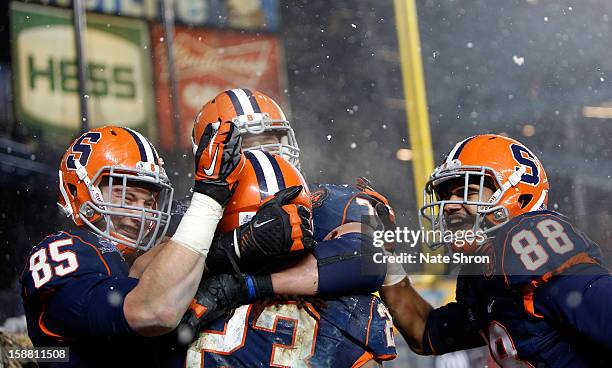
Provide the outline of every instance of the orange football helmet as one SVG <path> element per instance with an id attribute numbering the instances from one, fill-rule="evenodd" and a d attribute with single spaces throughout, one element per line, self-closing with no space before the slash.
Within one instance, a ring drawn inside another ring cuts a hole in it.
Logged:
<path id="1" fill-rule="evenodd" d="M 432 230 L 438 230 L 443 234 L 448 228 L 445 222 L 444 210 L 445 204 L 456 203 L 476 206 L 476 214 L 472 231 L 481 231 L 485 236 L 505 224 L 512 218 L 528 212 L 545 209 L 547 205 L 549 187 L 546 172 L 537 157 L 526 147 L 518 141 L 503 136 L 492 134 L 484 134 L 470 137 L 456 144 L 447 157 L 444 163 L 435 169 L 425 186 L 424 193 L 424 206 L 420 209 L 419 216 L 420 225 L 424 229 L 425 221 L 429 222 Z M 459 179 L 464 182 L 463 200 L 447 200 L 440 193 L 439 188 L 450 180 Z M 479 201 L 468 200 L 468 184 L 479 184 Z M 488 185 L 494 192 L 491 198 L 484 198 L 482 190 Z M 464 250 L 473 252 L 479 245 L 471 244 Z M 428 243 L 434 249 L 444 244 L 444 242 Z"/>
<path id="2" fill-rule="evenodd" d="M 238 180 L 239 184 L 230 201 L 225 208 L 224 214 L 216 230 L 223 232 L 228 232 L 249 221 L 256 212 L 258 208 L 280 190 L 297 185 L 302 185 L 303 189 L 299 195 L 290 202 L 303 206 L 312 214 L 312 207 L 309 190 L 303 177 L 296 168 L 281 156 L 264 151 L 253 150 L 245 152 L 246 162 Z"/>
<path id="3" fill-rule="evenodd" d="M 261 150 L 280 155 L 299 168 L 299 149 L 294 132 L 279 105 L 270 97 L 260 92 L 247 89 L 232 89 L 220 93 L 204 105 L 195 120 L 193 136 L 200 137 L 207 123 L 231 121 L 237 125 L 243 138 L 251 134 L 273 133 L 279 135 L 279 143 L 260 144 L 255 146 L 247 147 L 243 146 L 243 151 L 256 150 Z"/>
<path id="4" fill-rule="evenodd" d="M 67 149 L 61 161 L 59 171 L 59 207 L 79 227 L 86 226 L 99 235 L 117 243 L 122 251 L 147 250 L 162 239 L 169 223 L 173 189 L 163 167 L 163 162 L 153 145 L 141 134 L 128 128 L 113 126 L 106 126 L 88 131 L 75 140 Z M 155 193 L 153 208 L 135 206 L 126 201 L 126 191 L 128 186 L 139 186 Z M 118 233 L 114 227 L 111 216 L 125 216 L 139 220 L 140 228 L 137 235 L 132 238 Z M 100 187 L 101 183 L 108 184 L 107 201 L 104 197 Z M 113 195 L 117 196 L 116 187 L 121 187 L 121 198 L 116 198 L 113 202 Z"/>

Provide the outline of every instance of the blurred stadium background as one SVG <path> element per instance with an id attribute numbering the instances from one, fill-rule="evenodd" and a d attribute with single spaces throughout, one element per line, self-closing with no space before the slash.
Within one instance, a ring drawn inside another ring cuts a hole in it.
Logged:
<path id="1" fill-rule="evenodd" d="M 479 133 L 503 133 L 522 141 L 540 157 L 551 180 L 550 207 L 564 213 L 604 247 L 610 265 L 612 169 L 612 62 L 611 3 L 603 0 L 566 1 L 562 0 L 357 0 L 342 2 L 319 0 L 85 0 L 81 2 L 86 12 L 87 30 L 83 36 L 87 85 L 86 108 L 89 118 L 83 122 L 79 93 L 79 63 L 75 44 L 72 0 L 0 1 L 0 298 L 0 326 L 9 331 L 18 329 L 21 310 L 17 279 L 30 246 L 62 224 L 55 208 L 57 165 L 64 149 L 85 125 L 94 126 L 115 123 L 132 127 L 146 134 L 162 151 L 179 196 L 189 195 L 191 160 L 188 143 L 190 125 L 201 104 L 221 90 L 234 87 L 256 88 L 279 100 L 289 115 L 302 150 L 302 168 L 310 182 L 352 183 L 360 174 L 369 177 L 379 191 L 388 195 L 399 216 L 399 225 L 416 227 L 416 188 L 426 180 L 416 167 L 428 166 L 416 146 L 428 143 L 408 135 L 410 123 L 415 132 L 428 121 L 435 164 L 460 138 Z M 407 119 L 407 110 L 419 107 L 402 84 L 401 40 L 406 40 L 405 28 L 400 27 L 407 5 L 416 3 L 428 114 L 417 121 Z M 400 358 L 387 366 L 444 367 L 484 366 L 493 364 L 482 349 L 436 359 L 414 357 L 401 341 Z M 454 298 L 453 278 L 420 278 L 421 289 L 437 306 Z M 174 49 L 169 59 L 168 44 Z"/>

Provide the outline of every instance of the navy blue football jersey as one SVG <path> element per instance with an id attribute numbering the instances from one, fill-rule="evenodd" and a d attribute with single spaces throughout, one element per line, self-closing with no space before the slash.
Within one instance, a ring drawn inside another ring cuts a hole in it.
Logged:
<path id="1" fill-rule="evenodd" d="M 525 214 L 514 219 L 504 226 L 504 230 L 496 234 L 494 248 L 496 255 L 496 269 L 504 275 L 506 285 L 521 287 L 525 284 L 539 279 L 550 273 L 558 274 L 573 265 L 586 263 L 601 264 L 601 251 L 598 245 L 592 241 L 583 233 L 576 231 L 567 218 L 560 214 L 545 210 Z"/>
<path id="2" fill-rule="evenodd" d="M 146 349 L 147 341 L 135 335 L 128 325 L 123 312 L 123 300 L 126 294 L 136 286 L 138 280 L 128 277 L 129 267 L 113 243 L 87 230 L 58 231 L 48 236 L 32 249 L 20 278 L 22 289 L 22 295 L 28 328 L 28 334 L 34 345 L 42 347 L 65 346 L 69 348 L 69 363 L 57 363 L 58 366 L 88 367 L 93 366 L 114 366 L 128 364 L 134 358 L 139 364 L 144 362 L 141 357 L 136 358 L 139 347 Z M 38 363 L 42 366 L 54 366 L 55 364 Z"/>
<path id="3" fill-rule="evenodd" d="M 219 319 L 208 326 L 191 345 L 186 355 L 186 362 L 175 361 L 175 366 L 198 367 L 265 367 L 272 366 L 295 367 L 358 367 L 373 359 L 380 361 L 392 359 L 396 356 L 391 317 L 386 307 L 377 297 L 370 295 L 360 295 L 340 298 L 328 301 L 325 308 L 317 310 L 307 303 L 301 308 L 292 302 L 269 306 L 258 316 L 254 316 L 253 305 L 246 305 L 236 309 L 229 320 Z"/>
<path id="4" fill-rule="evenodd" d="M 355 187 L 347 185 L 325 184 L 310 184 L 309 188 L 311 192 L 313 225 L 313 237 L 318 244 L 313 252 L 319 263 L 319 275 L 330 276 L 319 280 L 319 291 L 326 295 L 341 295 L 366 293 L 380 289 L 386 274 L 386 263 L 375 263 L 370 255 L 364 255 L 364 252 L 380 251 L 380 249 L 372 249 L 372 240 L 360 233 L 362 221 L 376 221 L 372 197 Z M 178 224 L 189 206 L 189 200 L 182 200 L 173 202 L 171 223 L 167 234 L 171 236 L 177 228 Z M 341 226 L 351 223 L 355 225 L 340 233 L 335 231 Z M 330 269 L 329 273 L 321 272 Z M 379 224 L 368 224 L 375 226 Z"/>
<path id="5" fill-rule="evenodd" d="M 374 208 L 367 195 L 357 188 L 349 185 L 321 184 L 313 184 L 308 186 L 311 192 L 311 196 L 313 209 L 314 239 L 321 242 L 328 234 L 341 225 L 352 222 L 359 223 L 366 219 L 371 219 L 375 214 Z"/>
<path id="6" fill-rule="evenodd" d="M 318 263 L 319 279 L 319 287 L 318 292 L 324 295 L 341 295 L 367 293 L 379 290 L 386 275 L 386 263 L 375 263 L 373 254 L 382 250 L 373 246 L 373 241 L 361 224 L 365 224 L 374 229 L 382 225 L 375 213 L 374 207 L 378 200 L 358 188 L 347 185 L 321 184 L 309 185 L 313 210 L 314 238 L 318 243 L 313 252 Z"/>
<path id="7" fill-rule="evenodd" d="M 390 314 L 380 299 L 371 295 L 357 295 L 380 287 L 385 275 L 385 268 L 375 275 L 363 274 L 360 258 L 363 240 L 360 234 L 354 232 L 337 236 L 330 240 L 323 240 L 342 224 L 362 222 L 362 216 L 374 214 L 374 208 L 359 189 L 346 185 L 316 184 L 310 186 L 313 211 L 314 237 L 318 242 L 314 252 L 319 263 L 319 277 L 323 271 L 322 267 L 328 267 L 337 290 L 352 291 L 356 294 L 328 300 L 326 309 L 318 311 L 308 304 L 304 309 L 299 309 L 294 301 L 265 308 L 261 315 L 256 318 L 252 314 L 253 305 L 243 306 L 235 310 L 230 320 L 218 319 L 206 328 L 186 352 L 179 349 L 167 353 L 166 360 L 173 367 L 252 367 L 256 366 L 321 367 L 358 367 L 373 359 L 380 361 L 394 359 L 396 354 Z M 177 221 L 184 211 L 185 205 L 177 204 L 175 212 Z M 361 230 L 359 226 L 352 230 Z"/>
<path id="8" fill-rule="evenodd" d="M 600 265 L 600 247 L 581 233 L 576 231 L 565 217 L 550 211 L 537 211 L 516 217 L 494 234 L 495 238 L 486 253 L 494 258 L 491 265 L 464 265 L 457 281 L 456 302 L 433 310 L 428 318 L 424 342 L 432 353 L 439 354 L 488 344 L 492 357 L 503 367 L 529 366 L 544 367 L 580 367 L 605 366 L 612 355 L 612 338 L 605 336 L 612 326 L 607 306 L 612 304 L 612 280 L 608 270 Z"/>

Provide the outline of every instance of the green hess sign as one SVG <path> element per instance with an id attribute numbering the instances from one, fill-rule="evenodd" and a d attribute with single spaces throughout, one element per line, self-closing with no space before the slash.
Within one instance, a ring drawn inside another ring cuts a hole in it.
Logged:
<path id="1" fill-rule="evenodd" d="M 14 81 L 16 94 L 16 110 L 20 121 L 25 124 L 42 127 L 50 133 L 71 136 L 79 130 L 80 124 L 77 67 L 71 11 L 12 2 L 10 16 L 12 29 Z M 147 124 L 154 121 L 148 27 L 145 22 L 139 20 L 87 14 L 86 53 L 88 99 L 91 127 L 100 126 L 113 123 L 136 128 L 147 132 L 154 127 Z"/>

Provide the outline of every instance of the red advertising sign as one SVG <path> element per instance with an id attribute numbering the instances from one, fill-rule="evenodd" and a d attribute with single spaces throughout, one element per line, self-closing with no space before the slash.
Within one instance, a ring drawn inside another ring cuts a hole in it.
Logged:
<path id="1" fill-rule="evenodd" d="M 223 90 L 235 88 L 245 88 L 258 90 L 270 96 L 283 104 L 281 78 L 281 46 L 277 37 L 269 35 L 260 35 L 203 29 L 189 29 L 185 27 L 176 27 L 174 42 L 174 62 L 177 79 L 177 91 L 181 121 L 180 127 L 175 127 L 171 115 L 170 88 L 168 77 L 166 58 L 166 50 L 161 26 L 157 25 L 152 30 L 154 49 L 158 116 L 160 124 L 160 141 L 163 149 L 172 150 L 192 147 L 190 139 L 193 120 L 204 103 Z M 180 129 L 180 143 L 176 143 L 177 129 Z"/>

